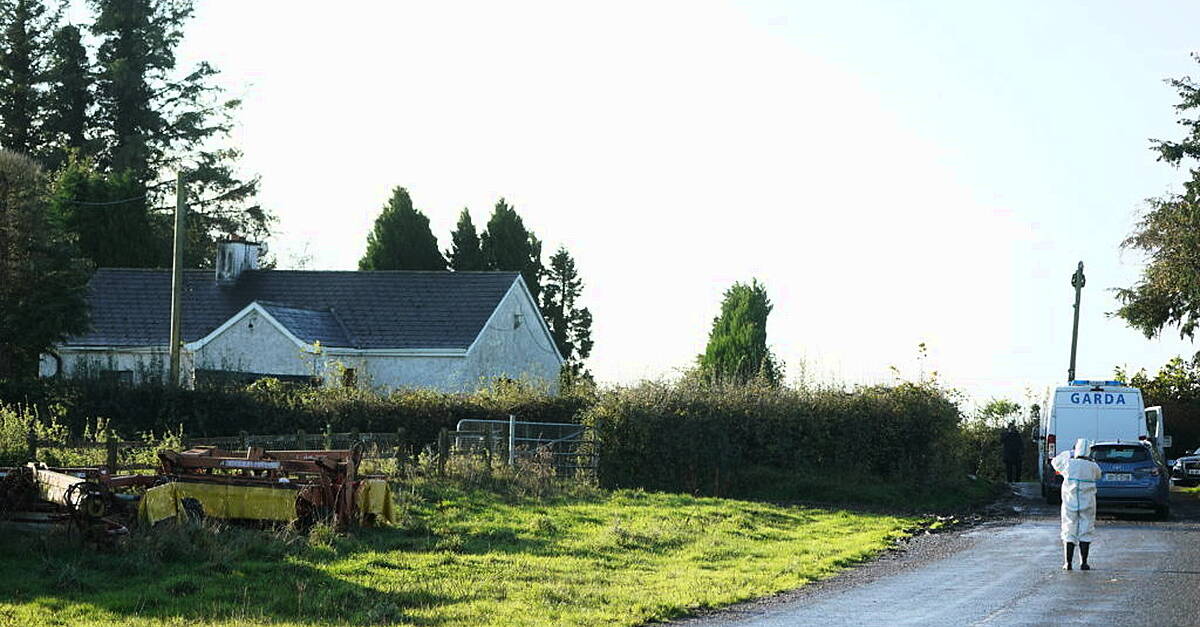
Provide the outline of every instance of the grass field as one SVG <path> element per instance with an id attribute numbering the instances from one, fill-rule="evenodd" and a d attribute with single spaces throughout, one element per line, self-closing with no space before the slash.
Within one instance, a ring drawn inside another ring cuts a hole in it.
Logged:
<path id="1" fill-rule="evenodd" d="M 70 538 L 0 535 L 0 625 L 89 624 L 139 625 L 246 624 L 310 625 L 407 623 L 430 625 L 635 625 L 798 587 L 879 553 L 919 522 L 917 518 L 635 492 L 593 492 L 537 500 L 461 488 L 428 486 L 403 493 L 404 522 L 400 528 L 364 530 L 341 536 L 321 526 L 306 535 L 207 525 L 170 525 L 141 533 L 124 547 L 106 550 L 88 549 Z"/>

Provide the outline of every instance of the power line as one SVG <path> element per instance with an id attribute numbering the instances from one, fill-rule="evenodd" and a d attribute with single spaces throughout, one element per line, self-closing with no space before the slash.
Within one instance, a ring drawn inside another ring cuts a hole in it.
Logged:
<path id="1" fill-rule="evenodd" d="M 146 199 L 145 195 L 137 196 L 119 200 L 98 202 L 74 200 L 75 199 L 62 199 L 66 202 L 73 204 L 91 206 L 105 206 L 121 204 Z"/>

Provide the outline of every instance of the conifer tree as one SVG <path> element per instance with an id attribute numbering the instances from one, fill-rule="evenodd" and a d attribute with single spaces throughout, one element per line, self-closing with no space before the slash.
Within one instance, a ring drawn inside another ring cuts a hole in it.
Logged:
<path id="1" fill-rule="evenodd" d="M 541 279 L 544 270 L 541 260 L 541 241 L 532 233 L 526 229 L 520 216 L 502 197 L 497 203 L 487 225 L 486 231 L 481 235 L 481 248 L 485 270 L 519 271 L 534 298 L 535 302 L 539 302 Z"/>
<path id="2" fill-rule="evenodd" d="M 128 173 L 108 174 L 97 171 L 89 160 L 71 152 L 67 162 L 53 184 L 50 202 L 52 210 L 67 230 L 74 235 L 80 253 L 96 267 L 116 267 L 147 268 L 167 265 L 169 251 L 166 246 L 166 221 L 157 220 L 149 211 L 144 198 L 137 197 L 138 185 Z"/>
<path id="3" fill-rule="evenodd" d="M 74 150 L 84 155 L 92 153 L 87 139 L 90 128 L 89 112 L 93 101 L 91 67 L 87 51 L 82 42 L 82 34 L 78 26 L 67 24 L 55 32 L 50 48 L 50 62 L 47 76 L 48 88 L 46 114 L 44 129 L 51 153 L 46 159 L 50 169 L 56 169 L 67 161 L 67 152 Z"/>
<path id="4" fill-rule="evenodd" d="M 457 271 L 475 271 L 484 270 L 484 266 L 479 237 L 468 210 L 464 208 L 461 213 L 455 229 L 452 233 L 452 247 L 446 254 L 450 269 Z"/>
<path id="5" fill-rule="evenodd" d="M 402 187 L 396 187 L 389 201 L 383 208 L 368 238 L 367 250 L 359 263 L 359 270 L 446 270 L 446 262 L 439 250 L 437 240 L 430 230 L 429 219 L 420 211 L 414 208 L 408 192 Z"/>
<path id="6" fill-rule="evenodd" d="M 590 377 L 583 364 L 590 354 L 593 344 L 591 337 L 592 315 L 586 307 L 579 307 L 578 302 L 583 286 L 576 269 L 574 260 L 564 247 L 560 247 L 550 259 L 541 293 L 541 309 L 557 347 L 565 362 L 563 369 L 564 380 L 571 381 Z"/>
<path id="7" fill-rule="evenodd" d="M 51 215 L 45 197 L 45 185 L 41 168 L 29 157 L 0 149 L 0 379 L 35 376 L 38 356 L 57 342 L 86 329 L 87 314 L 84 294 L 87 277 L 86 263 L 76 257 L 70 242 Z"/>
<path id="8" fill-rule="evenodd" d="M 182 74 L 177 73 L 175 50 L 183 37 L 183 26 L 193 12 L 192 0 L 88 0 L 96 16 L 90 30 L 100 41 L 97 51 L 96 94 L 101 145 L 98 151 L 101 166 L 114 173 L 127 172 L 164 213 L 174 208 L 172 182 L 176 169 L 186 171 L 189 194 L 189 240 L 200 244 L 189 247 L 186 262 L 191 266 L 210 266 L 215 256 L 215 239 L 226 233 L 260 239 L 268 235 L 275 218 L 252 200 L 260 187 L 257 177 L 243 180 L 238 173 L 239 150 L 223 145 L 231 129 L 232 112 L 241 104 L 238 100 L 224 100 L 222 91 L 210 82 L 217 71 L 205 62 Z"/>
<path id="9" fill-rule="evenodd" d="M 725 292 L 720 314 L 714 320 L 705 352 L 697 358 L 701 371 L 710 381 L 740 383 L 759 377 L 773 384 L 778 382 L 782 375 L 774 357 L 767 344 L 766 324 L 772 307 L 764 286 L 754 280 L 749 284 L 737 282 Z"/>
<path id="10" fill-rule="evenodd" d="M 41 127 L 45 104 L 46 59 L 50 36 L 57 19 L 57 13 L 48 11 L 42 0 L 0 0 L 0 147 L 30 156 L 40 156 L 44 149 L 44 141 Z"/>

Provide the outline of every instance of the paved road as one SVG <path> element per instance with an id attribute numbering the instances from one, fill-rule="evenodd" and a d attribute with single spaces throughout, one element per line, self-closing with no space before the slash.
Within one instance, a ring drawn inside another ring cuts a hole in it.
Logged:
<path id="1" fill-rule="evenodd" d="M 955 549 L 909 568 L 894 569 L 877 578 L 830 587 L 783 602 L 749 604 L 695 621 L 694 625 L 771 627 L 797 625 L 1029 625 L 1095 624 L 1114 625 L 1200 625 L 1200 505 L 1175 495 L 1173 518 L 1162 523 L 1131 515 L 1100 515 L 1092 551 L 1092 571 L 1060 571 L 1062 556 L 1058 536 L 1057 510 L 1032 497 L 1033 485 L 1025 485 L 1017 506 L 1024 511 L 1020 523 L 984 525 L 954 538 Z"/>

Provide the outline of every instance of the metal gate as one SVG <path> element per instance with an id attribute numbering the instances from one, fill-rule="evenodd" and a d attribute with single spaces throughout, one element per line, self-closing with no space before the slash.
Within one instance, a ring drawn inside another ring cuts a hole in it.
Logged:
<path id="1" fill-rule="evenodd" d="M 559 477 L 595 478 L 598 464 L 598 449 L 591 428 L 580 424 L 517 421 L 512 415 L 509 420 L 488 420 L 466 419 L 458 421 L 455 436 L 455 449 L 465 452 L 486 450 L 494 457 L 507 460 L 512 466 L 521 458 L 543 461 L 552 465 Z"/>

